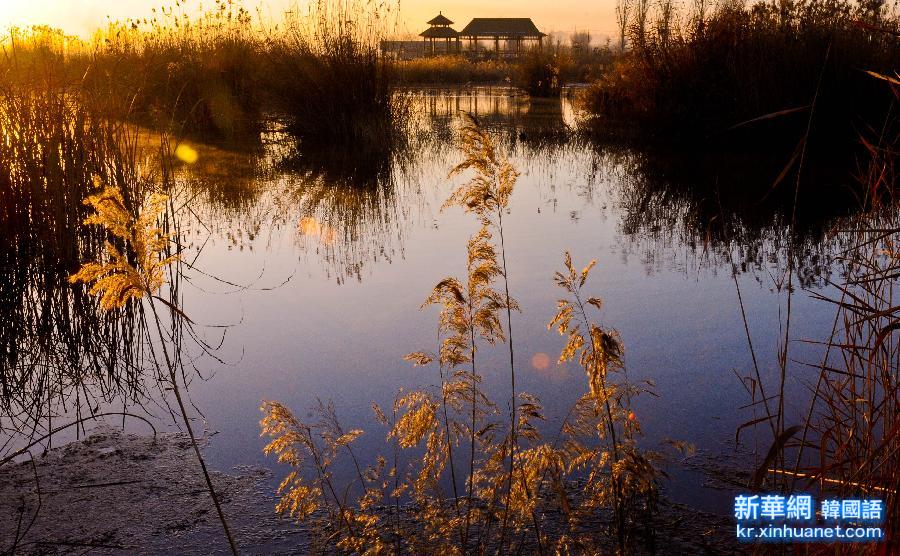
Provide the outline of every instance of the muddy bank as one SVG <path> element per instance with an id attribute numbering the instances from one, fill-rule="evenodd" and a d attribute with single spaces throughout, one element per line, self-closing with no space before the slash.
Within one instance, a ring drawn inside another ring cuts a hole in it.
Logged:
<path id="1" fill-rule="evenodd" d="M 228 549 L 188 437 L 184 434 L 161 434 L 156 437 L 130 435 L 109 427 L 100 427 L 85 439 L 50 451 L 34 461 L 0 467 L 0 554 L 9 553 L 16 542 L 15 554 L 94 553 L 121 554 L 226 554 Z M 291 521 L 278 518 L 273 511 L 275 500 L 265 480 L 272 472 L 258 467 L 245 467 L 230 473 L 213 473 L 213 480 L 231 526 L 243 552 L 301 554 L 308 550 L 306 530 Z"/>

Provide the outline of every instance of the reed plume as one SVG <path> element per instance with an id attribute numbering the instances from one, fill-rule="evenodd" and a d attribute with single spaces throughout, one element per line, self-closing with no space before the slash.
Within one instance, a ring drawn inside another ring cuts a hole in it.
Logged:
<path id="1" fill-rule="evenodd" d="M 179 259 L 177 254 L 166 256 L 163 251 L 168 248 L 170 236 L 163 233 L 157 222 L 166 209 L 167 196 L 156 193 L 151 194 L 135 218 L 125 205 L 121 191 L 116 186 L 106 186 L 101 193 L 87 198 L 85 202 L 96 211 L 85 219 L 85 224 L 101 226 L 124 244 L 121 250 L 109 241 L 105 242 L 106 260 L 84 263 L 79 271 L 69 277 L 72 283 L 82 282 L 89 285 L 91 294 L 100 297 L 101 308 L 107 311 L 123 307 L 131 301 L 140 301 L 146 297 L 153 316 L 157 337 L 168 373 L 166 378 L 177 400 L 182 421 L 186 428 L 232 553 L 237 555 L 237 548 L 223 512 L 193 430 L 178 380 L 178 345 L 173 346 L 174 352 L 171 356 L 154 300 L 158 299 L 169 307 L 177 317 L 187 318 L 178 307 L 155 294 L 165 283 L 164 270 Z M 152 338 L 148 338 L 153 361 L 157 361 Z M 99 187 L 101 182 L 95 179 L 95 185 Z"/>
<path id="2" fill-rule="evenodd" d="M 109 239 L 105 243 L 105 261 L 84 263 L 78 272 L 69 277 L 70 283 L 82 282 L 90 285 L 89 294 L 100 297 L 101 308 L 105 310 L 121 308 L 131 299 L 139 299 L 146 295 L 153 295 L 165 284 L 164 271 L 168 265 L 178 260 L 178 254 L 166 256 L 162 253 L 170 240 L 157 225 L 157 219 L 164 211 L 168 196 L 152 193 L 136 219 L 127 210 L 120 188 L 107 185 L 101 192 L 85 199 L 84 204 L 92 207 L 96 211 L 84 220 L 84 225 L 100 225 L 125 245 L 123 249 L 117 248 Z M 98 189 L 101 185 L 99 178 L 94 179 Z"/>

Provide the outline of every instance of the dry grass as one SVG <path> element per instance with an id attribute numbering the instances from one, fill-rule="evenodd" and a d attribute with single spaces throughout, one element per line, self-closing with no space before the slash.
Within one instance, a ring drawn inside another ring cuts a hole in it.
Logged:
<path id="1" fill-rule="evenodd" d="M 409 86 L 434 85 L 505 84 L 517 86 L 534 97 L 558 97 L 563 86 L 569 83 L 582 83 L 598 78 L 603 74 L 613 58 L 612 52 L 607 48 L 590 48 L 577 43 L 572 47 L 561 45 L 547 45 L 541 50 L 534 48 L 526 50 L 520 58 L 505 60 L 470 60 L 463 56 L 437 56 L 397 62 L 397 69 L 403 84 Z"/>
<path id="2" fill-rule="evenodd" d="M 0 425 L 5 437 L 0 448 L 0 467 L 51 441 L 60 431 L 71 428 L 84 433 L 85 422 L 107 415 L 142 419 L 143 404 L 156 403 L 167 409 L 167 392 L 174 392 L 185 428 L 193 435 L 182 391 L 189 379 L 181 353 L 185 341 L 192 338 L 207 355 L 211 348 L 191 330 L 191 322 L 180 308 L 177 221 L 176 209 L 166 196 L 173 188 L 168 136 L 161 137 L 157 159 L 139 150 L 134 128 L 100 110 L 50 79 L 12 80 L 0 90 L 0 159 L 0 232 L 0 267 L 4 278 L 0 288 L 0 302 L 7 318 L 0 328 L 0 388 Z M 25 523 L 12 542 L 12 552 L 29 527 Z M 120 403 L 134 411 L 105 409 Z M 153 398 L 153 387 L 159 390 L 160 398 Z M 156 307 L 169 309 L 162 317 Z"/>
<path id="3" fill-rule="evenodd" d="M 897 487 L 900 482 L 900 368 L 900 308 L 897 296 L 897 284 L 900 273 L 900 226 L 895 167 L 900 136 L 894 119 L 871 142 L 864 141 L 871 159 L 861 175 L 863 212 L 847 223 L 852 244 L 840 257 L 844 281 L 834 284 L 839 295 L 834 297 L 817 296 L 836 307 L 833 331 L 825 343 L 826 354 L 817 366 L 820 372 L 803 429 L 793 474 L 782 479 L 793 487 L 814 484 L 822 491 L 841 498 L 868 497 L 883 499 L 887 510 L 883 526 L 886 533 L 885 545 L 888 553 L 900 546 L 900 500 Z M 881 547 L 869 546 L 868 552 L 879 553 Z M 895 98 L 900 91 L 895 84 L 891 84 Z"/>
<path id="4" fill-rule="evenodd" d="M 397 78 L 391 62 L 379 55 L 378 44 L 385 31 L 382 22 L 390 12 L 390 7 L 379 4 L 375 7 L 362 1 L 334 2 L 319 0 L 310 15 L 302 18 L 296 15 L 289 15 L 280 31 L 267 38 L 265 84 L 273 99 L 274 104 L 286 117 L 289 130 L 301 139 L 303 145 L 346 147 L 365 152 L 389 147 L 406 115 L 402 97 L 393 94 Z"/>
<path id="5" fill-rule="evenodd" d="M 88 210 L 81 202 L 93 193 L 94 177 L 119 185 L 130 201 L 147 187 L 133 163 L 133 138 L 120 126 L 95 116 L 59 89 L 7 82 L 0 90 L 0 135 L 8 139 L 0 143 L 0 268 L 4 272 L 0 290 L 0 307 L 6 322 L 0 329 L 0 409 L 11 434 L 42 434 L 42 427 L 52 428 L 50 421 L 55 405 L 67 399 L 72 408 L 94 407 L 98 400 L 141 398 L 143 389 L 139 371 L 133 366 L 143 353 L 134 330 L 140 315 L 129 308 L 114 316 L 101 312 L 85 292 L 72 289 L 66 279 L 84 259 L 103 249 L 105 234 L 81 227 Z"/>
<path id="6" fill-rule="evenodd" d="M 219 0 L 201 16 L 188 16 L 181 6 L 159 9 L 153 19 L 112 23 L 86 42 L 43 27 L 14 32 L 4 43 L 4 58 L 0 60 L 0 70 L 8 79 L 28 83 L 48 81 L 79 96 L 82 102 L 115 117 L 124 117 L 180 138 L 186 135 L 219 140 L 255 137 L 267 112 L 277 111 L 287 121 L 289 129 L 307 144 L 380 145 L 388 139 L 405 115 L 403 100 L 392 93 L 397 81 L 391 64 L 378 55 L 377 44 L 388 26 L 392 5 L 319 0 L 307 16 L 289 11 L 283 24 L 265 29 L 237 1 Z"/>
<path id="7" fill-rule="evenodd" d="M 763 416 L 740 427 L 756 425 L 771 430 L 772 446 L 751 481 L 751 487 L 766 487 L 787 492 L 815 489 L 823 498 L 876 498 L 885 502 L 884 542 L 850 547 L 838 544 L 812 548 L 812 553 L 882 554 L 896 552 L 900 527 L 900 501 L 897 496 L 900 479 L 900 459 L 897 454 L 900 443 L 900 346 L 897 334 L 900 329 L 900 307 L 897 303 L 896 291 L 900 267 L 897 251 L 900 229 L 895 168 L 899 135 L 896 119 L 890 116 L 882 127 L 861 140 L 869 158 L 859 176 L 860 213 L 842 221 L 834 233 L 846 246 L 836 258 L 840 279 L 829 281 L 830 293 L 811 292 L 811 296 L 836 308 L 831 332 L 826 339 L 805 339 L 823 348 L 821 361 L 797 361 L 790 355 L 794 342 L 791 320 L 793 262 L 800 256 L 789 251 L 786 272 L 786 312 L 781 324 L 784 335 L 778 353 L 779 380 L 774 384 L 763 381 L 757 368 L 755 377 L 746 379 L 753 387 L 753 405 Z M 799 423 L 789 423 L 785 387 L 795 369 L 816 369 L 807 408 Z M 872 76 L 897 99 L 897 84 L 877 73 Z M 756 356 L 748 331 L 748 343 L 756 365 Z"/>
<path id="8" fill-rule="evenodd" d="M 397 62 L 397 69 L 402 83 L 407 86 L 465 84 L 505 84 L 511 81 L 514 70 L 508 62 L 491 60 L 471 62 L 462 56 L 435 56 Z"/>

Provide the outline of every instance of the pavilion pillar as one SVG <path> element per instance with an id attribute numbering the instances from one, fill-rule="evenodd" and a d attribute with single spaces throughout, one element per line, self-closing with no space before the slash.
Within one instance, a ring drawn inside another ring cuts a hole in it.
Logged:
<path id="1" fill-rule="evenodd" d="M 494 37 L 496 58 L 499 60 L 500 58 L 500 46 L 499 35 Z"/>

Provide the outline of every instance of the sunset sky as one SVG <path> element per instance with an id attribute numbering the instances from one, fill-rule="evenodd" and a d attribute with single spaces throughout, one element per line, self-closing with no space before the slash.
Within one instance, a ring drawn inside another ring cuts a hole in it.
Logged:
<path id="1" fill-rule="evenodd" d="M 588 30 L 597 38 L 614 33 L 614 0 L 492 0 L 406 0 L 400 2 L 401 30 L 417 33 L 424 29 L 426 21 L 441 11 L 457 24 L 453 25 L 458 31 L 473 17 L 531 17 L 542 31 L 549 32 L 558 31 L 567 32 Z M 113 20 L 149 16 L 153 7 L 173 4 L 173 0 L 0 0 L 3 6 L 0 10 L 0 28 L 45 24 L 60 28 L 71 33 L 87 36 L 110 16 Z M 255 13 L 258 9 L 268 19 L 276 19 L 287 9 L 296 5 L 305 6 L 309 1 L 285 0 L 244 0 L 243 5 Z M 187 6 L 213 6 L 213 0 L 187 0 Z"/>

